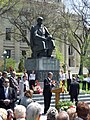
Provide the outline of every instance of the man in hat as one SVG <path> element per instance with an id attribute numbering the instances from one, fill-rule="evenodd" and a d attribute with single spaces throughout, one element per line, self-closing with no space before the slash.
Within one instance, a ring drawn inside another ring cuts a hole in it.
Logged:
<path id="1" fill-rule="evenodd" d="M 31 32 L 31 36 L 30 43 L 32 52 L 32 56 L 33 58 L 44 57 L 50 57 L 54 48 L 55 48 L 54 42 L 52 37 L 45 26 L 43 24 L 43 18 L 42 17 L 38 17 L 37 20 L 37 25 L 33 26 L 32 25 Z"/>

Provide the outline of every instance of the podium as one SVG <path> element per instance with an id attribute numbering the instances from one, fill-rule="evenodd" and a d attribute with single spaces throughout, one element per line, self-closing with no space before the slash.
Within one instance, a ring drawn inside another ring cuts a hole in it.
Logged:
<path id="1" fill-rule="evenodd" d="M 60 88 L 56 88 L 51 91 L 53 93 L 55 93 L 55 104 L 56 108 L 59 101 L 60 97 L 60 93 L 63 93 L 64 92 L 64 88 L 62 87 Z"/>

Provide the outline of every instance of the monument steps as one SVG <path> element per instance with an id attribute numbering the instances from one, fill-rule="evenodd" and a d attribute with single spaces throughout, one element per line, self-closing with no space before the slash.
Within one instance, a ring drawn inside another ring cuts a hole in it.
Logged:
<path id="1" fill-rule="evenodd" d="M 90 94 L 80 93 L 78 97 L 79 102 L 80 101 L 84 101 L 88 103 L 89 105 L 90 103 Z M 33 100 L 38 102 L 39 103 L 43 105 L 44 103 L 44 98 L 42 94 L 33 94 Z M 63 93 L 65 94 L 61 93 L 60 96 L 60 101 L 66 100 L 65 101 L 67 100 L 70 101 L 70 95 L 67 93 Z M 55 94 L 53 92 L 51 100 L 51 106 L 54 107 L 55 105 Z"/>

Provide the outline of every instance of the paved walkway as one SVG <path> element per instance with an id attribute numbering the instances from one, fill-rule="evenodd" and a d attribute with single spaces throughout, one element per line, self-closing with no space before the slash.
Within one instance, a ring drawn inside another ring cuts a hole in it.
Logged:
<path id="1" fill-rule="evenodd" d="M 46 115 L 41 115 L 40 120 L 47 120 L 47 119 Z M 44 105 L 40 105 L 42 106 L 42 113 L 44 113 Z"/>
<path id="2" fill-rule="evenodd" d="M 43 114 L 40 118 L 40 120 L 47 120 L 47 117 L 44 115 Z"/>

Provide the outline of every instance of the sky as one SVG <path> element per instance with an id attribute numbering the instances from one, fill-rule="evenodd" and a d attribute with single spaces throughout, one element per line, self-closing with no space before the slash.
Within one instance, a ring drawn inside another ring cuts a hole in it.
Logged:
<path id="1" fill-rule="evenodd" d="M 78 11 L 76 8 L 74 11 L 72 7 L 73 5 L 71 1 L 74 1 L 74 3 L 77 6 L 78 9 L 82 11 L 86 14 L 86 20 L 89 24 L 90 25 L 90 0 L 64 0 L 64 2 L 66 6 L 66 11 L 70 12 L 70 13 L 73 13 L 76 14 L 75 10 Z M 81 4 L 84 2 L 81 2 L 81 1 L 84 1 L 87 5 L 86 7 L 84 7 L 84 9 L 82 9 L 83 7 L 81 7 L 86 5 Z M 76 12 L 79 13 L 79 12 Z M 87 7 L 87 6 L 89 6 Z M 80 15 L 81 15 L 81 14 Z"/>
<path id="2" fill-rule="evenodd" d="M 63 0 L 64 3 L 66 7 L 66 11 L 71 11 L 72 9 L 72 4 L 71 0 Z"/>
<path id="3" fill-rule="evenodd" d="M 63 0 L 64 4 L 65 2 L 66 7 L 70 12 L 72 9 L 73 4 L 72 1 L 74 1 L 74 4 L 78 6 L 82 5 L 82 2 L 80 1 L 82 1 L 86 2 L 89 7 L 90 7 L 90 0 Z"/>

